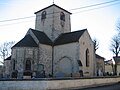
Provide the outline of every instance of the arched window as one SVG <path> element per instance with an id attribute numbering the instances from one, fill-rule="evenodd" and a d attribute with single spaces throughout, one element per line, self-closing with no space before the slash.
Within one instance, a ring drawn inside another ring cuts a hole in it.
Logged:
<path id="1" fill-rule="evenodd" d="M 41 20 L 46 19 L 46 11 L 43 11 L 41 15 Z"/>
<path id="2" fill-rule="evenodd" d="M 89 50 L 87 48 L 86 53 L 86 67 L 89 67 L 89 62 L 90 64 L 89 59 Z"/>
<path id="3" fill-rule="evenodd" d="M 30 60 L 26 60 L 25 70 L 31 70 L 31 61 Z"/>
<path id="4" fill-rule="evenodd" d="M 60 14 L 60 20 L 65 21 L 65 15 L 62 11 Z"/>

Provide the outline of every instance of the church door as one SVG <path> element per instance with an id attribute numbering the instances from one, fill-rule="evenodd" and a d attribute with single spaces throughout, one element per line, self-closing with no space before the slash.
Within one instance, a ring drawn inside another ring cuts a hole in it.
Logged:
<path id="1" fill-rule="evenodd" d="M 58 70 L 56 76 L 57 77 L 71 77 L 72 71 L 72 66 L 73 68 L 72 63 L 72 62 L 69 58 L 65 57 L 61 59 L 58 63 Z"/>
<path id="2" fill-rule="evenodd" d="M 45 76 L 44 65 L 42 64 L 38 64 L 38 69 L 36 73 L 36 77 L 39 78 L 44 78 Z"/>

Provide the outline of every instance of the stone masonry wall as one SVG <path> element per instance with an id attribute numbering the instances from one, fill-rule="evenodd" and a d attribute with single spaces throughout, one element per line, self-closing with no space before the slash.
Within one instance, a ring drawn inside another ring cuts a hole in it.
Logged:
<path id="1" fill-rule="evenodd" d="M 93 43 L 90 37 L 88 32 L 87 31 L 85 32 L 84 33 L 81 37 L 79 41 L 80 49 L 79 48 L 80 52 L 80 59 L 83 65 L 82 69 L 83 67 L 83 71 L 84 75 L 90 76 L 94 76 L 95 70 L 96 72 L 95 67 L 96 69 L 95 63 L 96 65 L 95 55 Z M 86 52 L 87 48 L 89 51 L 89 67 L 86 67 Z"/>
<path id="2" fill-rule="evenodd" d="M 62 33 L 66 32 L 70 32 L 71 30 L 70 18 L 70 14 L 59 8 L 55 6 L 51 6 L 53 7 L 50 7 L 44 10 L 45 12 L 46 10 L 46 18 L 43 20 L 41 20 L 41 15 L 43 11 L 43 10 L 40 12 L 36 13 L 36 18 L 35 29 L 41 31 L 45 32 L 47 35 L 51 40 L 55 40 L 55 38 L 56 38 Z M 61 26 L 60 13 L 63 12 L 64 12 L 65 16 L 65 20 L 64 27 Z"/>
<path id="3" fill-rule="evenodd" d="M 59 45 L 54 47 L 54 58 L 53 63 L 54 61 L 53 65 L 54 63 L 54 75 L 55 77 L 57 73 L 57 75 L 60 74 L 62 74 L 66 76 L 66 75 L 70 77 L 71 76 L 70 73 L 72 73 L 72 75 L 76 74 L 76 76 L 79 71 L 79 67 L 77 61 L 79 59 L 78 50 L 79 52 L 78 46 L 77 48 L 78 43 L 68 43 L 70 44 Z M 60 76 L 62 75 L 58 75 Z"/>
<path id="4" fill-rule="evenodd" d="M 52 47 L 48 45 L 46 45 L 40 44 L 39 47 L 39 62 L 37 63 L 42 64 L 44 65 L 45 75 L 48 76 L 50 74 L 52 74 Z"/>
<path id="5" fill-rule="evenodd" d="M 15 59 L 15 70 L 19 71 L 18 72 L 18 78 L 23 78 L 23 73 L 25 70 L 25 66 L 26 60 L 30 60 L 31 62 L 31 71 L 34 71 L 38 69 L 35 67 L 38 67 L 34 65 L 37 65 L 38 60 L 37 62 L 38 58 L 38 48 L 31 47 L 33 48 L 25 47 L 18 47 L 13 49 L 12 50 L 12 58 L 11 59 L 12 65 L 11 69 L 12 67 L 12 71 L 14 71 L 13 68 L 13 63 Z"/>

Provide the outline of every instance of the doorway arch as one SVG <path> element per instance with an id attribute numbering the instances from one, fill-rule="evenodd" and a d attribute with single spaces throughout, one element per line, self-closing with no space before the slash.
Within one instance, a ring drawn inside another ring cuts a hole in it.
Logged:
<path id="1" fill-rule="evenodd" d="M 71 77 L 72 76 L 73 68 L 72 60 L 68 57 L 65 56 L 60 59 L 59 60 L 57 63 L 57 68 L 58 68 L 56 72 L 57 72 L 55 76 L 58 77 Z"/>

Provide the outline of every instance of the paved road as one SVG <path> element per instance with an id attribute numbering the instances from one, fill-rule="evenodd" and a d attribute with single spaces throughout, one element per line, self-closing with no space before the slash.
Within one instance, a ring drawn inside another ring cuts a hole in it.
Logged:
<path id="1" fill-rule="evenodd" d="M 82 89 L 74 89 L 77 90 L 120 90 L 120 83 L 116 83 L 118 84 L 109 85 L 101 86 L 88 88 Z"/>

